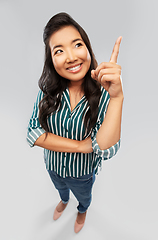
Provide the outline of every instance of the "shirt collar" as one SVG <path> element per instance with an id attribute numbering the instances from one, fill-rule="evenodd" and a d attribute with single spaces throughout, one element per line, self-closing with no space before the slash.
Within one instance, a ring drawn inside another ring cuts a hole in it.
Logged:
<path id="1" fill-rule="evenodd" d="M 69 95 L 69 91 L 68 86 L 63 93 L 64 99 L 65 100 L 70 111 L 71 111 L 70 99 Z M 83 96 L 76 106 L 73 110 L 72 112 L 78 108 L 83 102 L 87 101 L 85 95 L 83 95 Z"/>

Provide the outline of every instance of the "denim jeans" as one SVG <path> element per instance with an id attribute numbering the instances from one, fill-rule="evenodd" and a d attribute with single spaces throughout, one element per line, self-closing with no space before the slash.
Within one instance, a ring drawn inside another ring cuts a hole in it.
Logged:
<path id="1" fill-rule="evenodd" d="M 91 202 L 92 196 L 92 187 L 95 180 L 95 175 L 94 171 L 90 174 L 82 176 L 78 178 L 70 177 L 63 178 L 59 176 L 56 172 L 48 170 L 48 172 L 53 183 L 55 187 L 58 191 L 62 201 L 65 205 L 69 200 L 69 197 L 70 189 L 78 201 L 79 203 L 78 207 L 77 208 L 80 213 L 84 213 L 88 208 Z"/>

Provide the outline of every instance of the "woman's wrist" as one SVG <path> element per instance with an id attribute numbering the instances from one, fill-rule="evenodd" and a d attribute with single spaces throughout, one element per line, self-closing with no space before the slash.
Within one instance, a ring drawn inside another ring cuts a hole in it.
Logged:
<path id="1" fill-rule="evenodd" d="M 85 140 L 77 141 L 78 143 L 78 147 L 77 152 L 82 153 L 89 153 L 93 152 L 92 145 L 91 137 L 86 138 Z"/>
<path id="2" fill-rule="evenodd" d="M 119 103 L 123 103 L 124 99 L 124 96 L 122 92 L 119 96 L 115 97 L 110 97 L 110 101 L 118 102 Z"/>

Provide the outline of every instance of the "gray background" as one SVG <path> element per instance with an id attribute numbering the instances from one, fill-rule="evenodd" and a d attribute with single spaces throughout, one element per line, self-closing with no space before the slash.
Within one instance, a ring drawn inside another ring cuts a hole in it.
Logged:
<path id="1" fill-rule="evenodd" d="M 43 1 L 31 0 L 24 1 L 8 0 L 0 0 L 0 76 L 0 102 L 1 150 L 0 189 L 1 193 L 0 202 L 0 239 L 7 240 L 43 240 L 70 239 L 147 240 L 158 240 L 158 234 L 158 199 L 157 186 L 158 180 L 157 171 L 158 167 L 157 146 L 158 127 L 157 100 L 157 72 L 158 40 L 157 27 L 158 19 L 157 10 L 158 6 L 155 0 L 133 0 L 87 1 L 83 0 L 77 1 L 59 1 L 47 0 Z M 54 209 L 59 200 L 58 195 L 51 182 L 45 169 L 43 158 L 43 150 L 37 147 L 30 149 L 26 142 L 26 131 L 38 90 L 37 83 L 42 71 L 44 55 L 44 46 L 42 40 L 43 28 L 51 16 L 62 11 L 66 11 L 79 22 L 89 35 L 98 62 L 109 61 L 113 46 L 118 36 L 123 35 L 118 62 L 122 67 L 122 74 L 125 100 L 124 101 L 122 127 L 122 139 L 121 148 L 117 155 L 111 160 L 104 162 L 103 167 L 95 183 L 93 193 L 93 201 L 87 215 L 86 224 L 82 231 L 77 236 L 73 231 L 74 224 L 76 217 L 76 209 L 77 203 L 73 196 L 63 216 L 57 222 L 53 222 L 52 217 Z"/>

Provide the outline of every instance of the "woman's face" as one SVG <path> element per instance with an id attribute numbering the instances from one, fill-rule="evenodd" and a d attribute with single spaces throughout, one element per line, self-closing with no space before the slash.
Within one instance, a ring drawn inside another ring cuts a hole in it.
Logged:
<path id="1" fill-rule="evenodd" d="M 83 81 L 86 74 L 89 69 L 91 62 L 91 58 L 88 50 L 84 42 L 81 37 L 80 33 L 72 26 L 66 26 L 54 33 L 52 35 L 49 42 L 53 64 L 58 74 L 63 77 L 70 80 L 71 81 Z"/>

